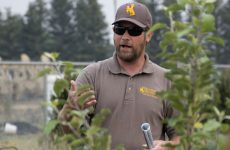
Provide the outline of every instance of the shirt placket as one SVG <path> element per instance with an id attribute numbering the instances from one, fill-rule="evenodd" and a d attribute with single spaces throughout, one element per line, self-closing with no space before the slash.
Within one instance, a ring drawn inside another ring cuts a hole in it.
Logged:
<path id="1" fill-rule="evenodd" d="M 133 78 L 134 77 L 129 77 L 126 88 L 125 97 L 125 101 L 127 102 L 131 101 L 135 101 L 135 82 Z"/>

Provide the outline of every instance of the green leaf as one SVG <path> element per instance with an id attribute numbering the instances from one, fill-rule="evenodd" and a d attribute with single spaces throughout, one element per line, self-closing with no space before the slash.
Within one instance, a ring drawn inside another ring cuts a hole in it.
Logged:
<path id="1" fill-rule="evenodd" d="M 54 93 L 55 91 L 56 95 L 60 96 L 58 95 L 62 95 L 61 94 L 64 90 L 65 89 L 69 89 L 69 82 L 67 80 L 63 79 L 57 79 L 54 84 Z"/>
<path id="2" fill-rule="evenodd" d="M 80 85 L 76 94 L 78 98 L 78 101 L 77 101 L 80 106 L 84 106 L 83 105 L 85 102 L 88 97 L 89 99 L 89 97 L 94 95 L 95 94 L 91 92 L 93 91 L 89 91 L 92 90 L 92 86 L 88 84 L 82 84 L 84 85 Z"/>
<path id="3" fill-rule="evenodd" d="M 45 52 L 44 55 L 49 58 L 53 61 L 57 61 L 55 60 L 59 57 L 59 53 L 53 52 L 51 53 Z"/>
<path id="4" fill-rule="evenodd" d="M 36 78 L 42 77 L 46 75 L 51 73 L 52 69 L 50 68 L 46 68 L 44 69 L 37 74 Z"/>
<path id="5" fill-rule="evenodd" d="M 72 110 L 70 113 L 71 115 L 76 116 L 83 119 L 83 117 L 84 119 L 89 112 L 89 109 L 85 109 L 83 110 L 79 110 L 81 111 L 76 110 Z"/>
<path id="6" fill-rule="evenodd" d="M 206 3 L 215 3 L 217 1 L 215 0 L 205 0 Z"/>
<path id="7" fill-rule="evenodd" d="M 174 12 L 179 11 L 183 9 L 182 5 L 174 4 L 170 5 L 167 9 L 167 11 Z"/>
<path id="8" fill-rule="evenodd" d="M 216 106 L 213 107 L 215 114 L 216 112 L 217 116 L 220 116 L 220 112 Z"/>
<path id="9" fill-rule="evenodd" d="M 189 24 L 188 23 L 184 23 L 179 21 L 174 21 L 174 26 L 177 32 L 178 31 L 184 30 L 188 28 L 189 28 Z"/>
<path id="10" fill-rule="evenodd" d="M 207 36 L 205 40 L 208 41 L 210 41 L 218 44 L 222 46 L 224 46 L 224 42 L 225 43 L 223 39 L 219 37 L 215 36 L 208 36 L 208 38 Z"/>
<path id="11" fill-rule="evenodd" d="M 206 3 L 204 10 L 204 12 L 212 14 L 212 13 L 215 9 L 215 6 L 211 3 Z"/>
<path id="12" fill-rule="evenodd" d="M 97 126 L 101 126 L 101 125 L 105 119 L 106 117 L 110 112 L 110 110 L 108 109 L 102 109 L 99 113 L 95 115 L 95 116 L 92 120 L 92 125 Z"/>
<path id="13" fill-rule="evenodd" d="M 203 58 L 202 56 L 199 60 L 200 63 L 207 63 L 211 60 L 207 57 L 205 55 Z"/>
<path id="14" fill-rule="evenodd" d="M 70 147 L 71 145 L 72 147 L 86 144 L 84 139 L 81 138 L 81 139 L 70 140 L 73 142 L 70 143 Z"/>
<path id="15" fill-rule="evenodd" d="M 80 85 L 78 88 L 78 92 L 75 94 L 80 95 L 85 92 L 93 88 L 92 87 L 92 86 L 88 84 L 82 84 L 84 85 Z"/>
<path id="16" fill-rule="evenodd" d="M 198 17 L 199 19 L 199 17 L 202 12 L 199 8 L 196 7 L 192 9 L 192 13 L 193 17 Z"/>
<path id="17" fill-rule="evenodd" d="M 166 32 L 163 37 L 163 39 L 160 43 L 160 47 L 164 50 L 171 44 L 175 44 L 176 39 L 177 41 L 177 37 L 176 33 L 172 32 Z"/>
<path id="18" fill-rule="evenodd" d="M 188 5 L 189 0 L 177 0 L 177 3 L 182 6 L 184 7 L 187 3 Z"/>
<path id="19" fill-rule="evenodd" d="M 218 129 L 220 126 L 221 128 L 221 124 L 214 119 L 210 120 L 208 120 L 204 125 L 203 130 L 207 132 L 214 131 Z"/>
<path id="20" fill-rule="evenodd" d="M 84 118 L 80 118 L 75 116 L 73 116 L 70 122 L 71 125 L 76 128 L 80 128 L 80 127 L 83 123 L 84 122 Z"/>
<path id="21" fill-rule="evenodd" d="M 224 122 L 221 126 L 221 131 L 225 133 L 229 131 L 230 126 L 228 124 L 224 124 Z"/>
<path id="22" fill-rule="evenodd" d="M 224 119 L 230 120 L 230 115 L 226 116 L 225 115 Z"/>
<path id="23" fill-rule="evenodd" d="M 164 36 L 165 39 L 170 42 L 173 43 L 173 40 L 174 42 L 177 38 L 177 37 L 176 33 L 172 32 L 166 32 Z"/>
<path id="24" fill-rule="evenodd" d="M 94 143 L 95 143 L 92 149 L 95 150 L 111 150 L 111 136 L 109 135 L 105 135 L 103 136 L 99 136 L 101 137 L 94 138 Z"/>
<path id="25" fill-rule="evenodd" d="M 193 29 L 188 28 L 186 29 L 181 31 L 177 33 L 177 34 L 179 38 L 184 36 L 187 35 L 193 31 Z"/>
<path id="26" fill-rule="evenodd" d="M 58 125 L 59 121 L 57 120 L 50 120 L 47 124 L 44 129 L 44 133 L 46 134 L 50 134 L 57 125 Z"/>
<path id="27" fill-rule="evenodd" d="M 163 23 L 157 23 L 151 27 L 148 32 L 153 32 L 157 30 L 167 28 L 167 25 Z"/>
<path id="28" fill-rule="evenodd" d="M 176 107 L 176 110 L 180 110 L 178 111 L 183 112 L 185 111 L 184 106 L 180 101 L 176 101 L 172 103 L 172 105 L 175 109 Z"/>
<path id="29" fill-rule="evenodd" d="M 76 139 L 76 136 L 75 138 L 73 134 L 66 134 L 59 139 L 61 141 L 68 141 L 66 142 L 72 141 Z"/>
<path id="30" fill-rule="evenodd" d="M 215 30 L 215 19 L 213 15 L 209 14 L 203 14 L 202 16 L 201 27 L 201 31 L 204 32 L 211 32 Z"/>
<path id="31" fill-rule="evenodd" d="M 68 61 L 65 61 L 61 63 L 66 67 L 70 68 L 74 67 L 74 64 L 72 62 Z"/>
<path id="32" fill-rule="evenodd" d="M 97 132 L 101 129 L 99 127 L 95 126 L 91 126 L 87 131 L 86 135 L 87 134 L 89 136 L 91 136 L 97 133 L 99 133 Z"/>
<path id="33" fill-rule="evenodd" d="M 166 68 L 176 68 L 177 67 L 177 63 L 176 62 L 166 61 L 164 63 L 163 61 L 161 65 L 165 67 Z"/>
<path id="34" fill-rule="evenodd" d="M 88 97 L 89 98 L 95 94 L 93 93 L 92 92 L 88 90 L 89 91 L 87 91 L 80 95 L 82 96 L 78 97 L 78 101 L 77 99 L 78 104 L 82 107 L 86 101 L 87 99 L 88 101 Z"/>
<path id="35" fill-rule="evenodd" d="M 201 21 L 196 17 L 192 17 L 192 21 L 195 26 L 195 27 L 199 28 L 201 24 Z"/>

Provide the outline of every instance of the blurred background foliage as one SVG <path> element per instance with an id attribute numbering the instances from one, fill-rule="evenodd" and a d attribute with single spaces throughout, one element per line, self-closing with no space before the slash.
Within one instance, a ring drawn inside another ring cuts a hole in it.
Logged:
<path id="1" fill-rule="evenodd" d="M 105 20 L 105 16 L 102 11 L 102 6 L 95 0 L 80 0 L 76 1 L 72 0 L 51 0 L 49 4 L 44 0 L 35 0 L 31 2 L 25 15 L 12 14 L 10 10 L 0 12 L 0 57 L 4 60 L 19 60 L 22 53 L 28 54 L 31 59 L 35 61 L 40 60 L 40 57 L 43 52 L 51 52 L 55 51 L 61 54 L 60 55 L 59 59 L 71 61 L 97 61 L 106 58 L 112 54 L 113 50 L 108 30 L 112 30 L 108 23 Z M 225 40 L 225 46 L 218 46 L 211 44 L 208 45 L 213 52 L 210 56 L 216 63 L 226 64 L 230 62 L 229 58 L 230 52 L 230 45 L 229 41 L 230 35 L 230 20 L 228 16 L 230 12 L 230 0 L 218 0 L 215 4 L 214 16 L 216 17 L 216 34 Z M 177 2 L 174 0 L 164 0 L 160 1 L 156 0 L 142 0 L 141 2 L 146 4 L 149 8 L 153 17 L 153 23 L 160 22 L 169 23 L 163 10 L 164 6 Z M 159 43 L 161 39 L 160 34 L 164 31 L 156 31 L 152 40 L 148 47 L 148 52 L 150 55 L 151 60 L 158 63 L 163 61 L 155 56 L 162 50 L 159 47 Z M 177 17 L 181 19 L 186 19 L 186 14 L 178 14 Z"/>
<path id="2" fill-rule="evenodd" d="M 30 4 L 29 7 L 25 15 L 23 16 L 16 14 L 12 14 L 10 10 L 4 12 L 0 12 L 0 57 L 4 60 L 20 60 L 20 54 L 25 53 L 34 61 L 40 60 L 40 57 L 43 52 L 51 52 L 55 51 L 61 54 L 59 59 L 73 61 L 97 61 L 106 58 L 112 54 L 113 49 L 108 37 L 107 24 L 105 21 L 105 17 L 101 9 L 101 5 L 98 4 L 97 0 L 80 0 L 76 1 L 72 0 L 52 0 L 50 3 L 50 8 L 47 7 L 47 3 L 43 0 L 36 0 Z"/>

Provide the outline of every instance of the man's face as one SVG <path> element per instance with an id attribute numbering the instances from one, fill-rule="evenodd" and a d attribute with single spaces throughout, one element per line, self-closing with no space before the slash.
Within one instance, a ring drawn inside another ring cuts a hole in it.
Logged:
<path id="1" fill-rule="evenodd" d="M 123 61 L 128 62 L 132 62 L 139 58 L 140 56 L 144 54 L 146 42 L 146 38 L 144 32 L 142 32 L 142 29 L 134 24 L 129 22 L 120 22 L 120 23 L 114 26 L 114 42 L 116 50 L 116 53 L 118 57 L 119 58 Z M 130 33 L 128 33 L 133 31 L 138 31 L 133 34 L 140 32 L 139 33 L 138 35 L 132 35 L 132 32 L 130 36 Z M 131 29 L 131 31 L 127 31 Z M 122 31 L 123 29 L 123 33 Z"/>

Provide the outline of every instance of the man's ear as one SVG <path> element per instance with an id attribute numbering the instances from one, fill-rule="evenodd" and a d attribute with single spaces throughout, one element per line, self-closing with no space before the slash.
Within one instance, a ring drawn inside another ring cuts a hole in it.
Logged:
<path id="1" fill-rule="evenodd" d="M 146 41 L 148 44 L 151 40 L 153 35 L 153 32 L 147 32 L 146 37 Z"/>

